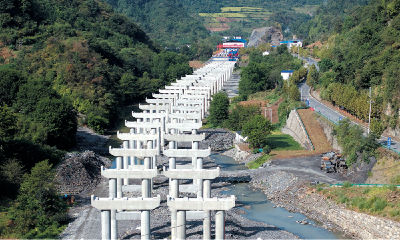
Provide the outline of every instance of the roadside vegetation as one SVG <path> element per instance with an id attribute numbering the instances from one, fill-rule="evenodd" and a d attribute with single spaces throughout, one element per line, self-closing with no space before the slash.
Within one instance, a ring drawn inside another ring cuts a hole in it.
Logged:
<path id="1" fill-rule="evenodd" d="M 347 157 L 346 160 L 346 164 L 349 166 L 357 162 L 358 155 L 362 156 L 362 160 L 367 163 L 369 163 L 369 157 L 373 156 L 377 157 L 376 150 L 379 146 L 377 142 L 377 136 L 374 132 L 370 132 L 370 133 L 367 137 L 363 137 L 364 130 L 359 126 L 351 123 L 351 121 L 347 118 L 346 118 L 339 122 L 339 125 L 335 127 L 332 133 L 335 136 L 337 136 L 338 142 L 343 148 L 343 155 Z"/>
<path id="2" fill-rule="evenodd" d="M 321 60 L 318 64 L 320 68 L 318 72 L 314 71 L 309 79 L 310 86 L 320 91 L 320 96 L 334 105 L 363 121 L 368 123 L 369 113 L 369 88 L 372 89 L 371 129 L 379 136 L 386 128 L 395 129 L 399 124 L 399 110 L 400 102 L 398 97 L 400 93 L 399 82 L 399 71 L 398 64 L 400 56 L 398 49 L 400 29 L 400 5 L 397 0 L 379 1 L 335 1 L 331 0 L 317 8 L 315 17 L 300 27 L 297 33 L 309 42 L 319 41 L 318 46 L 314 46 L 308 51 L 313 57 Z"/>
<path id="3" fill-rule="evenodd" d="M 351 187 L 351 183 L 345 182 L 342 187 L 332 187 L 324 189 L 318 186 L 317 191 L 322 192 L 323 195 L 339 204 L 344 204 L 347 208 L 361 213 L 365 213 L 376 216 L 386 217 L 398 221 L 400 220 L 400 192 L 395 185 L 387 185 L 383 187 L 359 187 L 355 186 Z"/>

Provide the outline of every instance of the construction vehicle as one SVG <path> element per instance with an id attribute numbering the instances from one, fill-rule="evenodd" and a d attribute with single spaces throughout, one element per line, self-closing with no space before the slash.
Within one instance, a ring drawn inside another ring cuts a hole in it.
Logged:
<path id="1" fill-rule="evenodd" d="M 332 171 L 335 172 L 344 172 L 347 168 L 347 166 L 344 158 L 343 160 L 342 157 L 338 151 L 336 152 L 331 151 L 333 152 L 328 152 L 324 154 L 323 154 L 320 167 L 321 170 L 325 170 L 328 172 Z"/>
<path id="2" fill-rule="evenodd" d="M 332 172 L 330 171 L 336 172 L 335 167 L 334 169 L 334 165 L 332 165 L 331 161 L 322 159 L 321 162 L 320 169 L 322 170 L 326 170 L 327 173 Z"/>

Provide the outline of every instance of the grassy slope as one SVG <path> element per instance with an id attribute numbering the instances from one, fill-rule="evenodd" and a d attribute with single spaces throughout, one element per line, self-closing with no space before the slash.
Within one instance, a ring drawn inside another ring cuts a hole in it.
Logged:
<path id="1" fill-rule="evenodd" d="M 351 187 L 347 188 L 343 187 L 337 188 L 327 188 L 322 191 L 324 195 L 328 198 L 332 199 L 338 203 L 345 204 L 347 208 L 358 212 L 365 213 L 376 216 L 387 217 L 396 221 L 400 221 L 400 190 L 393 186 L 387 186 L 385 187 Z M 318 190 L 322 190 L 319 187 Z"/>

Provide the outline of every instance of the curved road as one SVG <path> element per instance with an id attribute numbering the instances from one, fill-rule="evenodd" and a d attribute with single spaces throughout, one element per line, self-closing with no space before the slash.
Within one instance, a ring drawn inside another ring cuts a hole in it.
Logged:
<path id="1" fill-rule="evenodd" d="M 336 123 L 338 123 L 340 120 L 345 118 L 344 116 L 337 112 L 333 109 L 325 105 L 318 101 L 310 95 L 310 88 L 303 80 L 303 82 L 299 84 L 299 89 L 301 93 L 303 99 L 309 100 L 309 106 L 315 109 L 315 111 L 319 112 L 332 121 Z M 397 151 L 400 151 L 400 143 L 392 139 L 391 142 L 391 149 L 393 149 Z M 381 137 L 382 138 L 378 139 L 378 142 L 386 146 L 387 144 L 388 139 L 387 137 L 381 136 Z M 312 64 L 316 65 L 318 70 L 318 67 L 315 60 L 308 58 L 306 59 L 302 59 Z M 364 136 L 368 135 L 367 134 L 368 129 L 362 126 L 364 129 Z M 352 122 L 356 125 L 358 123 Z"/>

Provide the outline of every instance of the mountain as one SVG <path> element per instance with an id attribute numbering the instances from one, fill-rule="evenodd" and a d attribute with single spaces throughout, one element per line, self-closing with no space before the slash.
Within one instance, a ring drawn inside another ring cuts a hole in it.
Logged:
<path id="1" fill-rule="evenodd" d="M 57 116 L 62 116 L 65 111 L 69 117 L 72 113 L 79 115 L 80 124 L 87 125 L 100 132 L 107 128 L 118 115 L 120 106 L 126 101 L 147 96 L 171 81 L 192 72 L 186 56 L 170 52 L 163 52 L 152 42 L 147 34 L 133 22 L 123 15 L 114 12 L 111 6 L 104 2 L 92 0 L 3 0 L 0 4 L 0 46 L 1 50 L 0 67 L 4 71 L 0 75 L 0 86 L 5 95 L 0 96 L 0 105 L 7 105 L 19 116 L 29 122 L 37 123 L 41 126 L 30 130 L 28 122 L 21 128 L 19 133 L 32 139 L 34 134 L 27 134 L 31 131 L 36 132 L 43 128 L 45 133 L 34 139 L 39 142 L 65 148 L 73 145 L 75 127 L 71 127 L 68 134 L 61 132 Z M 46 108 L 52 109 L 60 114 L 46 116 L 42 114 Z M 10 76 L 17 81 L 9 82 Z M 65 139 L 61 141 L 51 141 L 55 139 Z"/>
<path id="2" fill-rule="evenodd" d="M 186 44 L 191 44 L 191 42 L 209 37 L 210 35 L 209 31 L 204 27 L 198 17 L 189 16 L 185 7 L 179 0 L 104 0 L 113 6 L 116 11 L 126 16 L 133 21 L 138 23 L 141 28 L 154 40 L 160 43 L 164 46 L 180 46 Z"/>
<path id="3" fill-rule="evenodd" d="M 319 40 L 323 42 L 322 47 L 314 47 L 312 54 L 316 57 L 322 59 L 320 63 L 320 74 L 312 79 L 312 86 L 322 89 L 321 96 L 367 122 L 368 121 L 369 111 L 369 88 L 372 88 L 372 125 L 395 128 L 398 124 L 400 99 L 400 72 L 398 66 L 400 59 L 400 0 L 361 0 L 357 1 L 341 0 L 335 0 L 323 5 L 317 9 L 315 18 L 302 25 L 299 32 L 308 37 L 309 42 Z"/>

